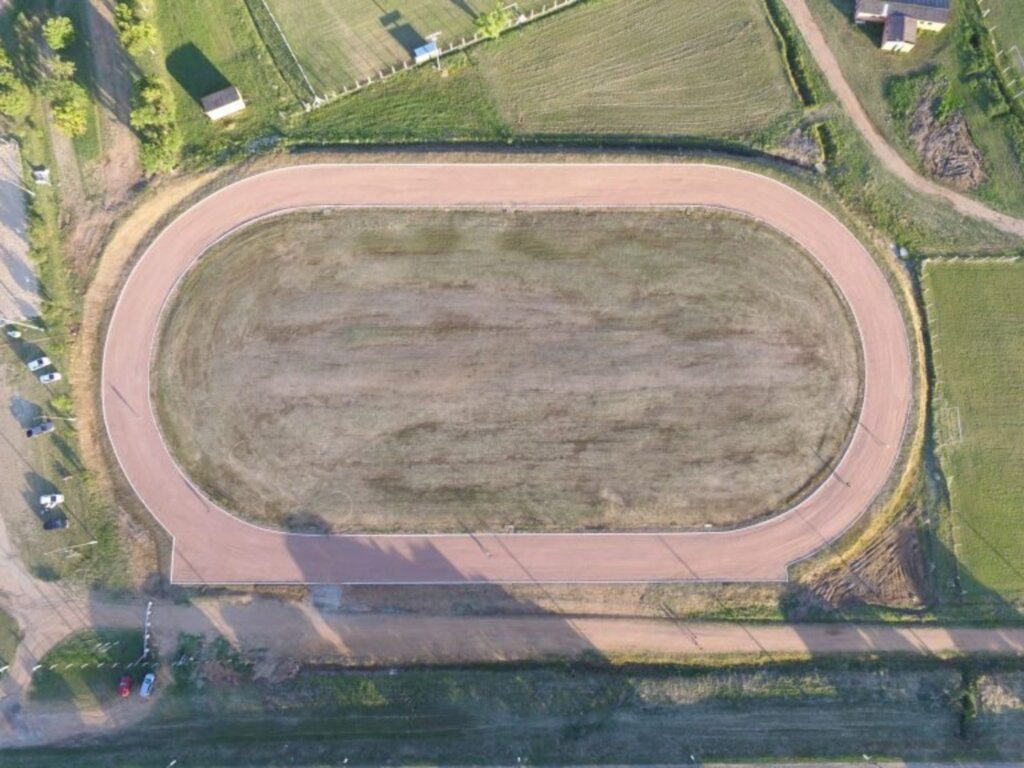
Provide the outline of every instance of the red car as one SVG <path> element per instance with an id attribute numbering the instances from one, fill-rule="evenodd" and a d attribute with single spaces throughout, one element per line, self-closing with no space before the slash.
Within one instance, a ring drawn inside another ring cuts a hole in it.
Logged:
<path id="1" fill-rule="evenodd" d="M 131 677 L 126 675 L 121 678 L 118 687 L 118 693 L 119 697 L 126 698 L 130 696 L 133 684 L 133 681 Z"/>

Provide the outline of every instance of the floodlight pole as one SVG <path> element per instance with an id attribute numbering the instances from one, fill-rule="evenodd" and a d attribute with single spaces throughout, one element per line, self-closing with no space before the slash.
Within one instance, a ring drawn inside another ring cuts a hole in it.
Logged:
<path id="1" fill-rule="evenodd" d="M 439 43 L 438 45 L 438 40 L 442 33 L 439 31 L 427 35 L 425 39 L 435 44 L 436 51 L 435 54 L 435 62 L 436 68 L 439 72 L 441 68 L 440 60 L 441 58 L 441 51 Z"/>

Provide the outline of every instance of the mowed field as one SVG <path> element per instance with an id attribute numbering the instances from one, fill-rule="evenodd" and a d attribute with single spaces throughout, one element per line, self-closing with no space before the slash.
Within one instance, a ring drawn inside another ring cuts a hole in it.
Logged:
<path id="1" fill-rule="evenodd" d="M 441 33 L 438 43 L 443 46 L 474 36 L 476 16 L 493 9 L 494 3 L 483 0 L 398 0 L 384 4 L 362 0 L 269 0 L 268 4 L 283 33 L 317 92 L 322 95 L 331 93 L 413 58 L 414 49 L 426 43 L 426 36 Z M 544 6 L 543 0 L 521 0 L 516 6 L 524 13 Z"/>
<path id="2" fill-rule="evenodd" d="M 761 3 L 756 0 L 628 0 L 584 4 L 511 37 L 507 41 L 477 49 L 472 55 L 511 131 L 518 134 L 616 134 L 631 135 L 732 137 L 760 132 L 796 114 L 798 106 Z"/>
<path id="3" fill-rule="evenodd" d="M 967 602 L 1004 601 L 1024 608 L 1024 527 L 1020 513 L 1024 506 L 1024 391 L 1024 339 L 1020 333 L 1024 315 L 1020 300 L 1024 293 L 1024 263 L 951 263 L 931 262 L 925 267 L 925 286 L 937 381 L 935 403 L 936 438 L 951 497 L 954 549 L 961 566 L 961 579 Z"/>
<path id="4" fill-rule="evenodd" d="M 780 510 L 819 476 L 845 443 L 859 389 L 857 344 L 841 301 L 809 257 L 783 238 L 750 222 L 711 214 L 572 212 L 521 213 L 365 211 L 294 215 L 256 225 L 216 248 L 186 282 L 165 323 L 156 375 L 160 416 L 171 445 L 193 478 L 217 499 L 250 518 L 304 530 L 375 531 L 555 530 L 668 528 L 734 524 Z"/>

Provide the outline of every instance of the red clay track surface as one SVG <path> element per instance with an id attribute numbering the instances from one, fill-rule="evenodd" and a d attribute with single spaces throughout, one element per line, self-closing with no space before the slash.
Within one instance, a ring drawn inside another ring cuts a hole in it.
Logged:
<path id="1" fill-rule="evenodd" d="M 911 360 L 903 317 L 884 275 L 869 253 L 835 217 L 804 195 L 772 179 L 741 170 L 710 165 L 374 164 L 293 166 L 247 178 L 205 198 L 173 222 L 145 252 L 127 280 L 111 320 L 103 356 L 102 405 L 108 432 L 121 467 L 141 500 L 174 539 L 171 579 L 176 583 L 379 583 L 753 581 L 786 580 L 789 565 L 810 555 L 838 537 L 867 510 L 886 483 L 896 463 L 912 400 Z M 861 336 L 865 375 L 862 411 L 846 453 L 821 486 L 801 504 L 764 522 L 737 530 L 676 533 L 393 535 L 302 535 L 264 529 L 235 517 L 206 498 L 181 471 L 161 437 L 150 394 L 150 370 L 162 312 L 179 281 L 213 243 L 255 219 L 297 208 L 348 207 L 527 208 L 560 207 L 607 209 L 709 207 L 727 209 L 765 222 L 796 241 L 818 260 L 845 297 Z"/>

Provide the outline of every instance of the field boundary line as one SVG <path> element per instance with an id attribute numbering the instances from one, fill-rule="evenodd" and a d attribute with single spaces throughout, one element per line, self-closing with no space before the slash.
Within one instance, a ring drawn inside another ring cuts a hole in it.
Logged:
<path id="1" fill-rule="evenodd" d="M 313 105 L 318 106 L 323 100 L 317 93 L 311 83 L 304 68 L 299 60 L 277 20 L 270 8 L 266 0 L 259 0 L 266 11 L 270 19 L 281 38 L 289 54 L 296 65 L 301 76 L 304 82 L 314 99 Z M 258 33 L 260 25 L 254 23 Z M 273 55 L 268 46 L 268 54 Z M 304 103 L 308 112 L 309 107 Z"/>

